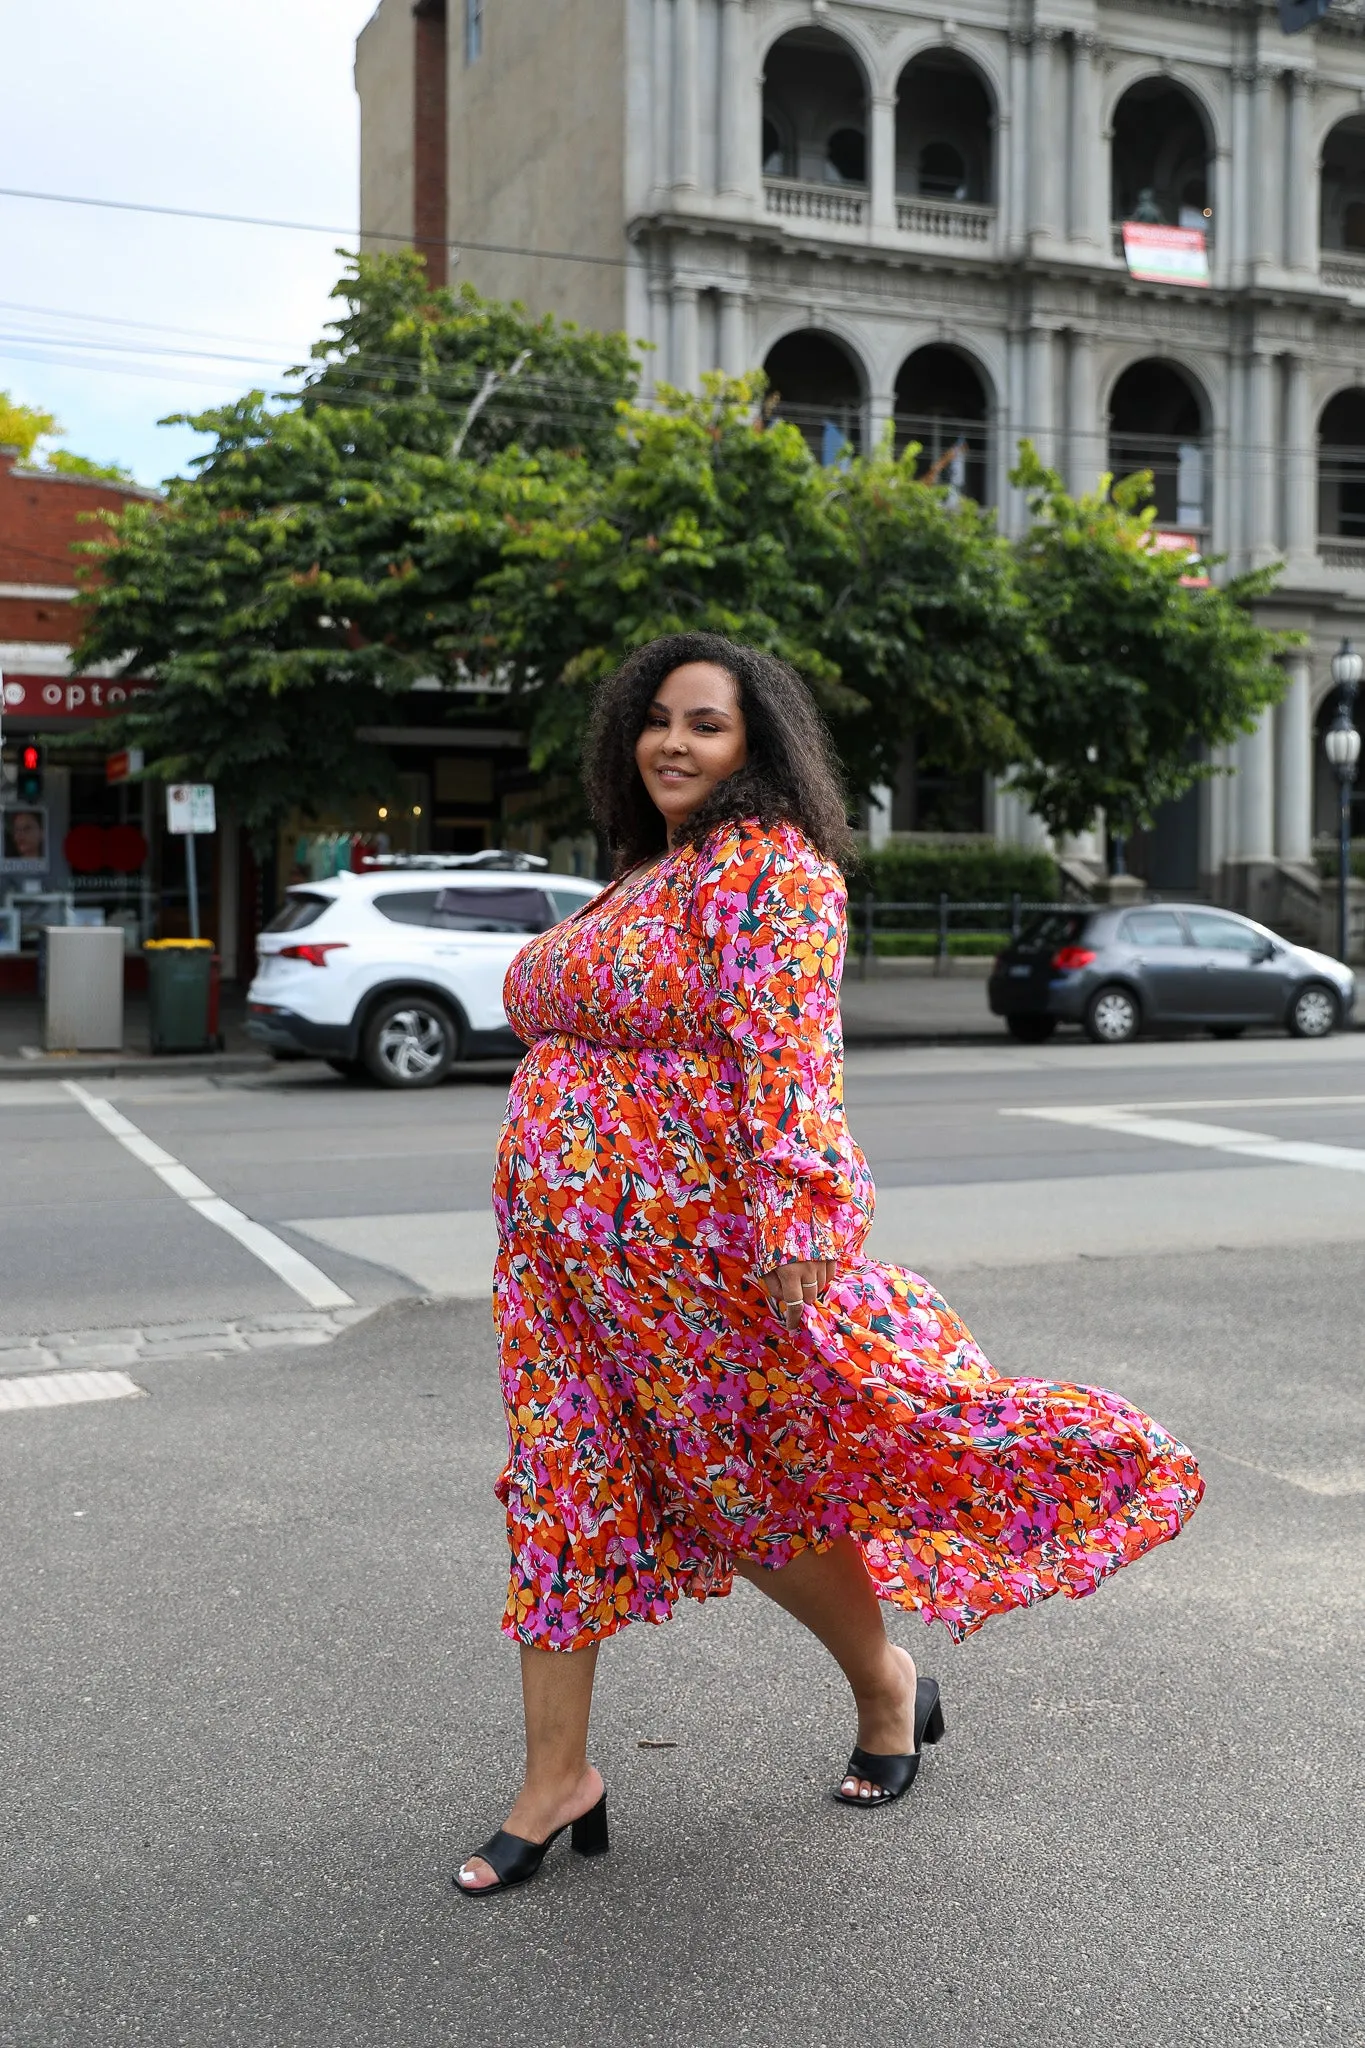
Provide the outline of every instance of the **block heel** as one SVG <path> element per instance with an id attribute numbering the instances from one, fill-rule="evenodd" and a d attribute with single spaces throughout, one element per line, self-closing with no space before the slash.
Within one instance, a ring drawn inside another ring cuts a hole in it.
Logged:
<path id="1" fill-rule="evenodd" d="M 570 1848 L 583 1857 L 604 1855 L 609 1849 L 606 1796 L 605 1791 L 595 1806 L 578 1819 L 558 1829 L 540 1843 L 533 1843 L 501 1829 L 466 1861 L 472 1861 L 476 1857 L 486 1862 L 495 1873 L 496 1883 L 472 1888 L 461 1883 L 458 1870 L 451 1881 L 462 1896 L 472 1899 L 485 1898 L 530 1881 L 537 1876 L 548 1850 L 561 1834 L 570 1833 Z"/>
<path id="2" fill-rule="evenodd" d="M 867 1752 L 855 1746 L 843 1778 L 855 1778 L 869 1783 L 874 1789 L 868 1797 L 845 1793 L 840 1786 L 832 1795 L 840 1802 L 864 1810 L 893 1802 L 910 1789 L 918 1773 L 923 1745 L 940 1742 L 946 1730 L 937 1680 L 920 1677 L 917 1682 L 914 1716 L 914 1752 L 907 1755 L 885 1755 Z"/>

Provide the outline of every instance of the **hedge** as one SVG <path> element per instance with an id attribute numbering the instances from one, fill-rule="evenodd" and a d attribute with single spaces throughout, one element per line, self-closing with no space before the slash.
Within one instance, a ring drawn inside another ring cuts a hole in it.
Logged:
<path id="1" fill-rule="evenodd" d="M 1051 902 L 1058 899 L 1059 881 L 1055 860 L 1045 852 L 1006 846 L 982 845 L 930 847 L 892 845 L 864 854 L 848 877 L 850 900 L 854 905 L 869 893 L 883 902 L 937 902 L 941 894 L 956 902 L 1008 902 L 1016 892 L 1026 901 Z"/>

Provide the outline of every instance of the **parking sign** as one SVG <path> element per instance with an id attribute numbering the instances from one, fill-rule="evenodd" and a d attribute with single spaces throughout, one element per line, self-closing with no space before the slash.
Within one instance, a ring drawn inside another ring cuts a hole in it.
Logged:
<path id="1" fill-rule="evenodd" d="M 214 834 L 216 829 L 215 791 L 213 785 L 199 784 L 194 785 L 178 784 L 166 787 L 167 829 L 173 834 Z"/>

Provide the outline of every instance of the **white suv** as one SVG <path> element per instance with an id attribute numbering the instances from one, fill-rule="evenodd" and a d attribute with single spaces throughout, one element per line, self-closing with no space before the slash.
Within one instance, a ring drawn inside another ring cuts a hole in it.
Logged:
<path id="1" fill-rule="evenodd" d="M 259 937 L 257 972 L 248 992 L 247 1032 L 279 1057 L 317 1056 L 350 1078 L 368 1073 L 382 1085 L 399 1088 L 431 1086 L 443 1079 L 457 1059 L 518 1056 L 523 1049 L 508 1025 L 500 997 L 506 969 L 529 937 L 576 911 L 601 887 L 585 878 L 533 872 L 525 858 L 492 855 L 473 859 L 416 857 L 289 888 L 284 906 Z"/>

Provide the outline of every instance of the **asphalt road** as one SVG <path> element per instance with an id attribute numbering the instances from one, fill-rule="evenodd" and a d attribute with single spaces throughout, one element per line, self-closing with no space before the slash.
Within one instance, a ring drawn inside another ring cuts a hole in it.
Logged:
<path id="1" fill-rule="evenodd" d="M 516 1660 L 496 1632 L 505 1564 L 492 1478 L 503 1447 L 481 1274 L 488 1171 L 505 1073 L 411 1099 L 353 1090 L 299 1067 L 258 1082 L 89 1084 L 144 1137 L 369 1313 L 314 1349 L 274 1349 L 269 1322 L 325 1318 L 62 1089 L 15 1083 L 0 1097 L 5 1261 L 0 1388 L 38 1370 L 27 1339 L 134 1334 L 136 1397 L 0 1415 L 0 1527 L 9 1596 L 0 1615 L 7 1790 L 0 1818 L 0 2041 L 21 2048 L 307 2048 L 741 2043 L 760 2048 L 926 2041 L 950 2048 L 1365 2043 L 1361 1866 L 1365 1445 L 1359 1248 L 1365 1240 L 1365 1045 L 1242 1044 L 863 1052 L 849 1061 L 849 1110 L 881 1183 L 880 1249 L 933 1273 L 1002 1370 L 1100 1382 L 1141 1403 L 1197 1449 L 1210 1494 L 1184 1537 L 1084 1601 L 1002 1619 L 958 1649 L 903 1617 L 894 1626 L 944 1686 L 949 1732 L 903 1807 L 851 1814 L 828 1801 L 852 1732 L 838 1682 L 795 1628 L 750 1590 L 616 1640 L 602 1658 L 596 1750 L 611 1789 L 613 1855 L 588 1865 L 557 1850 L 532 1889 L 474 1905 L 453 1894 L 449 1871 L 500 1819 L 516 1773 Z M 262 1347 L 225 1354 L 149 1335 L 255 1317 Z M 442 1275 L 469 1300 L 429 1298 Z"/>

